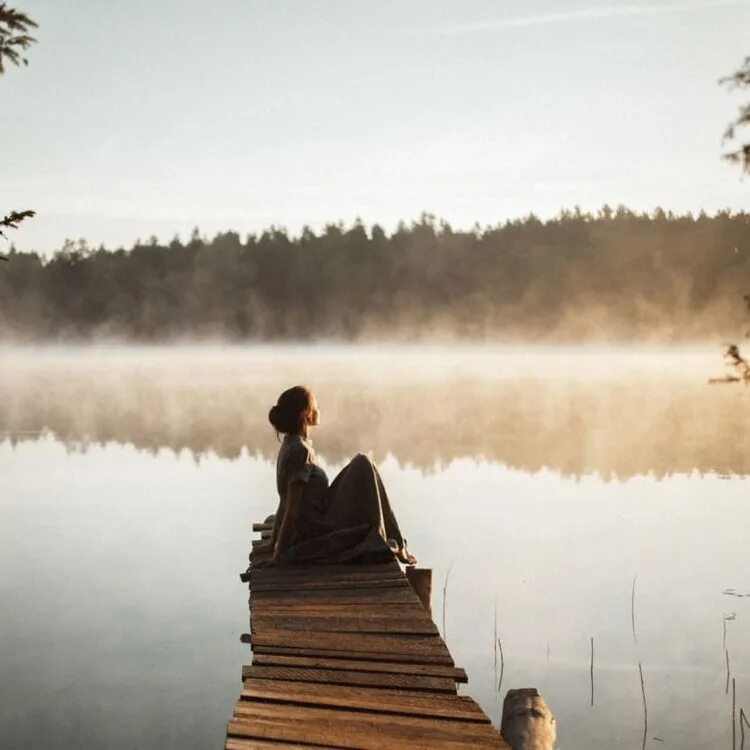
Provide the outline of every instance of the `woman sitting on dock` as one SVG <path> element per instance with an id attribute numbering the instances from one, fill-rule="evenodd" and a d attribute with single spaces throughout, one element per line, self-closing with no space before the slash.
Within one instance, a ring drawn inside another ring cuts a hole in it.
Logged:
<path id="1" fill-rule="evenodd" d="M 346 562 L 386 562 L 396 558 L 406 565 L 416 565 L 416 559 L 408 552 L 376 466 L 364 454 L 358 454 L 341 471 L 330 485 L 323 469 L 316 464 L 312 444 L 308 437 L 308 429 L 319 424 L 320 414 L 315 396 L 305 386 L 295 386 L 283 392 L 269 412 L 269 421 L 278 434 L 283 436 L 276 467 L 277 488 L 280 500 L 274 521 L 270 545 L 273 554 L 271 558 L 254 564 L 259 567 L 278 564 L 300 562 L 341 563 Z"/>

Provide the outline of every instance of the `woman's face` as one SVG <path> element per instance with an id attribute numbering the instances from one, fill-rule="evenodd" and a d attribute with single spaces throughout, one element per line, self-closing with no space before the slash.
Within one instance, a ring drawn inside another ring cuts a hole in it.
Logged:
<path id="1" fill-rule="evenodd" d="M 315 426 L 320 424 L 320 412 L 317 401 L 314 395 L 311 395 L 311 407 L 310 411 L 308 415 L 308 425 Z"/>

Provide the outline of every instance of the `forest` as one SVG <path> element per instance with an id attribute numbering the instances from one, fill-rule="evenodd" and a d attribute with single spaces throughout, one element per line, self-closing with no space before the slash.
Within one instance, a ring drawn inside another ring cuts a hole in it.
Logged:
<path id="1" fill-rule="evenodd" d="M 146 342 L 201 339 L 306 341 L 323 340 L 627 341 L 633 340 L 673 341 L 741 336 L 747 326 L 744 296 L 750 288 L 750 213 L 729 211 L 679 215 L 658 208 L 648 214 L 604 206 L 595 215 L 567 209 L 548 221 L 529 216 L 470 231 L 454 231 L 449 224 L 428 213 L 388 234 L 379 226 L 331 224 L 317 233 L 306 227 L 296 236 L 276 226 L 244 238 L 232 230 L 207 239 L 196 229 L 185 243 L 176 237 L 166 245 L 153 238 L 127 249 L 90 248 L 84 240 L 68 242 L 51 257 L 10 249 L 8 262 L 0 263 L 0 339 L 4 341 L 108 339 Z"/>

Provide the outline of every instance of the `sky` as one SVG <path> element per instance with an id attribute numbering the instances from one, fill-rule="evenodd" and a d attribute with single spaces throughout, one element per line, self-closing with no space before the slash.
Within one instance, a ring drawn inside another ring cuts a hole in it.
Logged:
<path id="1" fill-rule="evenodd" d="M 52 253 L 68 238 L 113 248 L 155 236 L 166 241 L 197 228 L 208 237 L 220 231 L 259 232 L 273 224 L 297 233 L 305 224 L 317 229 L 335 221 L 377 223 L 389 230 L 427 210 L 458 228 L 494 224 L 532 212 L 544 218 L 576 205 L 592 211 L 607 203 L 646 211 L 658 206 L 677 211 L 749 208 L 750 181 L 721 159 L 721 134 L 744 98 L 717 84 L 750 54 L 750 0 L 377 0 L 211 0 L 13 0 L 8 4 L 29 14 L 39 25 L 27 68 L 11 68 L 0 80 L 0 212 L 33 208 L 39 214 L 10 235 L 17 248 Z"/>

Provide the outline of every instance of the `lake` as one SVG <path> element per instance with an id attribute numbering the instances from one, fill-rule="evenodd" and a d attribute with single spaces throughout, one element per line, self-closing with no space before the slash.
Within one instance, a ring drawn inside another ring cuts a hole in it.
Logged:
<path id="1" fill-rule="evenodd" d="M 0 727 L 0 748 L 220 748 L 250 649 L 238 640 L 248 628 L 246 588 L 236 575 L 247 566 L 251 524 L 276 510 L 274 463 L 278 444 L 265 416 L 281 389 L 300 382 L 314 388 L 321 406 L 322 423 L 311 435 L 330 477 L 356 452 L 368 452 L 377 460 L 410 549 L 433 572 L 433 614 L 456 661 L 469 673 L 469 692 L 497 723 L 502 695 L 511 687 L 536 686 L 557 716 L 560 749 L 641 747 L 645 730 L 641 670 L 648 713 L 646 746 L 688 749 L 732 747 L 732 678 L 736 686 L 736 706 L 750 711 L 750 442 L 750 391 L 740 385 L 707 385 L 707 377 L 723 373 L 718 347 L 379 346 L 176 346 L 0 347 Z M 593 705 L 590 669 L 594 638 Z"/>

